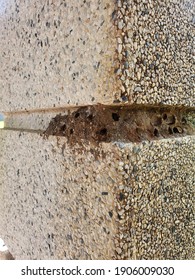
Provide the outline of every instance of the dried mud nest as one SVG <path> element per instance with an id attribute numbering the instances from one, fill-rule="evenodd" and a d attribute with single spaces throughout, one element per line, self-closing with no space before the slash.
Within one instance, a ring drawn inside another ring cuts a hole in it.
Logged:
<path id="1" fill-rule="evenodd" d="M 54 135 L 67 137 L 69 143 L 73 145 L 77 143 L 81 144 L 84 141 L 96 144 L 103 142 L 123 141 L 124 142 L 140 142 L 144 140 L 150 140 L 189 135 L 194 133 L 194 128 L 192 123 L 188 122 L 188 112 L 183 109 L 155 108 L 133 108 L 129 106 L 109 106 L 98 105 L 94 106 L 90 106 L 82 107 L 73 112 L 70 112 L 66 115 L 58 115 L 52 119 L 48 127 L 44 133 L 45 136 Z"/>

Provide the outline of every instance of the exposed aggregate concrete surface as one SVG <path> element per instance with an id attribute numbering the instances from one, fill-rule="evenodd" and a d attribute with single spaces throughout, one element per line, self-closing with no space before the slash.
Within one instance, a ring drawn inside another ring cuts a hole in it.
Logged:
<path id="1" fill-rule="evenodd" d="M 194 137 L 186 137 L 181 139 L 147 142 L 143 142 L 139 145 L 118 145 L 121 149 L 120 154 L 120 162 L 118 162 L 118 172 L 123 176 L 123 180 L 118 188 L 118 195 L 117 199 L 118 203 L 119 232 L 118 237 L 118 259 L 194 259 L 194 211 L 195 153 L 195 141 Z"/>
<path id="2" fill-rule="evenodd" d="M 99 157 L 93 155 L 94 150 L 90 150 L 90 145 L 83 153 L 79 149 L 74 152 L 66 144 L 65 138 L 51 137 L 47 140 L 37 134 L 8 131 L 1 131 L 0 136 L 4 152 L 0 151 L 1 164 L 0 175 L 0 235 L 8 246 L 15 259 L 112 259 L 115 255 L 114 237 L 117 230 L 116 221 L 116 214 L 114 210 L 114 190 L 118 180 L 115 168 L 116 156 L 115 147 L 109 149 L 109 159 L 101 154 L 105 153 L 108 147 L 103 148 Z"/>
<path id="3" fill-rule="evenodd" d="M 57 107 L 69 104 L 87 105 L 100 103 L 125 102 L 141 104 L 183 104 L 187 106 L 194 106 L 195 102 L 194 95 L 194 53 L 193 49 L 194 39 L 194 18 L 195 6 L 194 1 L 163 0 L 151 1 L 124 0 L 64 1 L 60 0 L 52 1 L 38 1 L 34 0 L 29 2 L 11 0 L 4 1 L 0 13 L 0 46 L 1 56 L 0 61 L 1 65 L 0 72 L 0 89 L 3 94 L 0 98 L 0 109 L 6 111 L 29 108 Z"/>
<path id="4" fill-rule="evenodd" d="M 102 143 L 99 147 L 91 146 L 70 148 L 64 137 L 50 136 L 47 140 L 36 134 L 2 131 L 1 136 L 1 142 L 3 147 L 0 152 L 1 159 L 0 228 L 1 236 L 9 247 L 10 251 L 16 259 L 180 259 L 193 259 L 194 235 L 194 156 L 195 143 L 193 135 L 182 138 L 157 141 L 144 141 L 138 144 L 112 143 Z"/>
<path id="5" fill-rule="evenodd" d="M 0 97 L 0 110 L 4 110 L 8 111 L 29 108 L 27 109 L 63 106 L 69 104 L 88 104 L 100 102 L 113 102 L 113 92 L 116 92 L 117 86 L 117 82 L 114 71 L 116 58 L 116 29 L 113 23 L 112 14 L 115 8 L 115 1 L 105 0 L 82 1 L 46 0 L 21 1 L 9 0 L 2 4 L 0 12 L 0 62 L 1 66 L 0 71 L 0 90 L 2 94 Z"/>
<path id="6" fill-rule="evenodd" d="M 195 105 L 194 82 L 194 52 L 195 24 L 194 16 L 195 10 L 195 2 L 187 0 L 182 1 L 174 0 L 117 0 L 118 6 L 115 23 L 118 29 L 118 35 L 117 39 L 118 43 L 118 54 L 119 66 L 116 72 L 122 83 L 121 90 L 117 97 L 122 101 L 128 101 L 131 103 L 148 103 L 152 104 L 156 103 L 163 104 L 183 104 L 193 106 Z"/>
<path id="7" fill-rule="evenodd" d="M 193 108 L 195 104 L 194 81 L 194 24 L 195 2 L 188 0 L 80 0 L 76 1 L 56 0 L 9 1 L 1 0 L 0 17 L 0 111 L 6 113 L 5 130 L 0 130 L 0 236 L 6 243 L 14 259 L 194 259 L 194 215 L 195 147 L 194 128 L 195 122 Z M 116 108 L 117 105 L 137 105 L 141 104 L 137 111 Z M 95 109 L 103 104 L 109 105 L 110 109 L 104 112 Z M 147 105 L 157 105 L 157 109 L 143 110 Z M 47 137 L 38 134 L 46 129 Z M 95 117 L 92 122 L 89 117 L 92 112 Z M 64 116 L 55 116 L 60 112 Z M 68 106 L 73 107 L 69 112 Z"/>

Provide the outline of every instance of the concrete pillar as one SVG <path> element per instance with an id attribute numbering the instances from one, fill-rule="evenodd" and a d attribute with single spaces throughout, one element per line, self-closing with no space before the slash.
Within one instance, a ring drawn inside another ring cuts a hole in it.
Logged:
<path id="1" fill-rule="evenodd" d="M 0 111 L 5 115 L 5 128 L 0 131 L 0 236 L 5 242 L 15 259 L 193 259 L 194 175 L 195 123 L 194 119 L 193 46 L 194 3 L 187 1 L 119 1 L 102 0 L 88 1 L 21 1 L 19 4 L 13 0 L 3 4 L 0 9 L 0 50 L 1 54 L 0 83 Z"/>

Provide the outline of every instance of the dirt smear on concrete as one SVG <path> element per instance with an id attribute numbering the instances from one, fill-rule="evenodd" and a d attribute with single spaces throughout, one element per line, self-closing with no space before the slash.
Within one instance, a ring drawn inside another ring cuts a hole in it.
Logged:
<path id="1" fill-rule="evenodd" d="M 67 115 L 58 114 L 55 118 L 52 119 L 48 127 L 44 133 L 46 137 L 50 135 L 61 136 L 66 137 L 70 145 L 81 144 L 85 141 L 96 145 L 101 142 L 113 142 L 117 141 L 128 142 L 140 142 L 146 140 L 154 140 L 173 137 L 173 138 L 194 134 L 195 129 L 192 122 L 188 121 L 188 115 L 192 116 L 194 114 L 187 109 L 182 108 L 162 107 L 147 107 L 141 108 L 138 106 L 113 106 L 98 105 L 94 106 L 90 106 L 82 107 L 73 112 L 70 111 Z"/>

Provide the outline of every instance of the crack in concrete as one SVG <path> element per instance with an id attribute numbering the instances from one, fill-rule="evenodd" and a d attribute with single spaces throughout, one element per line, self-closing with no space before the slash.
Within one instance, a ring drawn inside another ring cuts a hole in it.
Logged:
<path id="1" fill-rule="evenodd" d="M 10 112 L 5 111 L 1 112 L 6 116 L 10 116 L 27 114 L 43 113 L 43 114 L 51 112 L 55 113 L 69 110 L 73 110 L 89 106 L 95 107 L 102 106 L 106 108 L 114 108 L 114 107 L 118 108 L 122 108 L 127 107 L 133 109 L 140 109 L 138 110 L 144 109 L 142 110 L 153 108 L 157 108 L 155 109 L 161 108 L 165 108 L 169 109 L 173 108 L 176 110 L 181 110 L 182 108 L 186 110 L 187 111 L 194 111 L 194 107 L 189 107 L 181 105 L 160 105 L 138 104 L 118 103 L 109 104 L 103 103 L 98 103 L 95 105 L 90 104 L 72 105 L 68 105 L 61 107 L 56 107 L 42 108 L 28 109 L 13 111 L 8 111 Z"/>
<path id="2" fill-rule="evenodd" d="M 40 134 L 44 133 L 44 130 L 39 130 L 31 129 L 27 129 L 23 128 L 25 129 L 19 128 L 17 128 L 5 127 L 4 130 L 9 130 L 23 132 L 36 133 Z"/>

